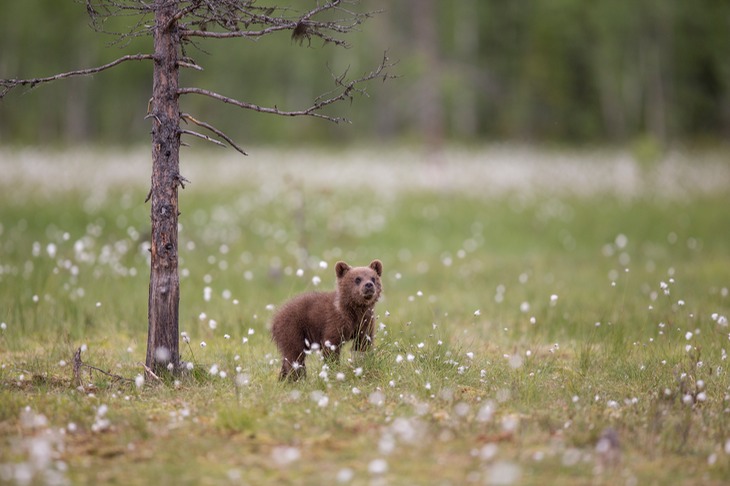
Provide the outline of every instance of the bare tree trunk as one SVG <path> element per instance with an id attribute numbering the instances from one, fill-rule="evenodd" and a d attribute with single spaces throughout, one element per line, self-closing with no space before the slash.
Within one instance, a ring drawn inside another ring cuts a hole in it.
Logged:
<path id="1" fill-rule="evenodd" d="M 179 36 L 173 16 L 178 9 L 177 1 L 155 0 L 154 56 L 153 93 L 150 115 L 152 119 L 152 151 L 153 163 L 151 187 L 151 269 L 148 308 L 148 342 L 146 358 L 146 366 L 156 372 L 164 369 L 171 363 L 176 369 L 179 364 L 179 340 L 178 335 L 179 321 L 178 228 L 178 186 L 182 180 L 179 171 L 179 151 L 180 147 L 178 85 L 179 75 L 178 58 Z"/>
<path id="2" fill-rule="evenodd" d="M 168 368 L 176 372 L 179 367 L 179 312 L 180 290 L 178 268 L 178 186 L 183 187 L 185 180 L 179 173 L 180 136 L 185 134 L 223 145 L 219 140 L 189 129 L 181 130 L 180 119 L 211 132 L 245 155 L 244 151 L 229 137 L 211 124 L 179 111 L 179 95 L 190 94 L 204 96 L 244 109 L 281 116 L 311 116 L 339 123 L 346 119 L 325 114 L 321 110 L 335 103 L 352 100 L 355 94 L 365 94 L 362 84 L 376 79 L 385 80 L 394 77 L 387 72 L 393 66 L 384 54 L 381 64 L 375 70 L 356 79 L 336 78 L 334 90 L 316 98 L 309 107 L 299 110 L 284 110 L 243 102 L 208 90 L 192 87 L 179 89 L 179 67 L 202 70 L 192 59 L 180 59 L 182 42 L 197 38 L 245 38 L 254 39 L 283 30 L 290 30 L 294 40 L 317 38 L 345 48 L 348 44 L 338 36 L 352 31 L 375 12 L 358 13 L 349 11 L 341 5 L 346 0 L 332 0 L 323 5 L 318 2 L 296 19 L 292 17 L 290 9 L 253 6 L 255 2 L 168 0 L 141 2 L 129 0 L 96 0 L 86 2 L 93 27 L 105 33 L 105 20 L 118 16 L 141 16 L 127 34 L 118 34 L 120 39 L 153 34 L 154 54 L 129 54 L 100 66 L 59 73 L 51 76 L 25 79 L 0 79 L 0 100 L 12 89 L 95 74 L 130 61 L 154 61 L 153 92 L 146 118 L 152 119 L 152 168 L 151 189 L 147 200 L 151 200 L 151 262 L 148 307 L 148 338 L 145 370 L 152 376 Z M 348 14 L 340 21 L 320 20 L 329 10 Z M 151 26 L 145 19 L 150 12 L 154 12 L 154 21 Z M 282 11 L 282 16 L 270 16 L 273 11 Z M 213 23 L 214 29 L 206 28 Z"/>

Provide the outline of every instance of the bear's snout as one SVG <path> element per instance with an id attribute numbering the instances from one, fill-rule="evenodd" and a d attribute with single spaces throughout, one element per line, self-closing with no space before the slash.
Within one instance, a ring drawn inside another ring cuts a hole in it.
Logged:
<path id="1" fill-rule="evenodd" d="M 367 282 L 362 285 L 361 290 L 361 294 L 368 300 L 373 297 L 376 292 L 376 288 L 374 284 L 371 282 Z"/>

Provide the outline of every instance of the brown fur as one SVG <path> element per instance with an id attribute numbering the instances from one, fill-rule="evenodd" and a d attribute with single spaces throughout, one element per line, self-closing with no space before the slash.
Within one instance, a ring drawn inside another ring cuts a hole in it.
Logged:
<path id="1" fill-rule="evenodd" d="M 353 351 L 366 351 L 373 342 L 375 320 L 373 309 L 381 294 L 381 285 L 382 263 L 378 260 L 373 260 L 368 267 L 352 267 L 341 261 L 335 265 L 337 280 L 336 290 L 332 292 L 310 292 L 299 295 L 284 304 L 274 316 L 272 323 L 272 336 L 282 356 L 280 379 L 292 378 L 295 380 L 305 375 L 305 358 L 312 350 L 321 349 L 324 357 L 338 360 L 341 346 L 349 340 L 354 340 Z"/>

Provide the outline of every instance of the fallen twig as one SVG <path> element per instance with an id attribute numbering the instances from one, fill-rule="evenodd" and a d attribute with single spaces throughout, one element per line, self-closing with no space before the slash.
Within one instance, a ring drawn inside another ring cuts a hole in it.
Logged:
<path id="1" fill-rule="evenodd" d="M 81 358 L 82 347 L 79 347 L 74 354 L 73 365 L 73 381 L 75 386 L 83 386 L 83 382 L 81 378 L 81 371 L 83 367 L 89 370 L 90 378 L 92 372 L 95 371 L 103 374 L 114 379 L 116 381 L 121 381 L 133 383 L 134 380 L 118 375 L 106 371 L 91 365 L 84 363 Z"/>

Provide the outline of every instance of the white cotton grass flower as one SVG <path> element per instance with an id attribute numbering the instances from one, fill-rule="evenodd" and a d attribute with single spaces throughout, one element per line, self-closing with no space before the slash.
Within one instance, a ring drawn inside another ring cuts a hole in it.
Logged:
<path id="1" fill-rule="evenodd" d="M 211 330 L 215 330 L 217 327 L 217 321 L 213 319 L 211 319 L 208 321 L 208 325 Z"/>
<path id="2" fill-rule="evenodd" d="M 384 459 L 373 459 L 368 465 L 368 473 L 375 475 L 380 475 L 386 473 L 388 470 L 388 462 Z"/>
<path id="3" fill-rule="evenodd" d="M 111 421 L 105 417 L 108 411 L 108 405 L 102 404 L 97 408 L 94 422 L 92 425 L 92 432 L 101 432 L 107 429 L 111 426 Z"/>
<path id="4" fill-rule="evenodd" d="M 201 341 L 200 343 L 200 347 L 203 348 L 204 348 L 208 345 L 207 344 L 205 341 Z"/>
<path id="5" fill-rule="evenodd" d="M 46 247 L 46 251 L 49 257 L 51 258 L 55 258 L 57 252 L 57 248 L 56 244 L 52 243 L 49 243 Z"/>
<path id="6" fill-rule="evenodd" d="M 521 469 L 516 463 L 505 461 L 498 461 L 491 465 L 487 471 L 486 479 L 487 478 L 486 484 L 506 486 L 518 483 L 521 476 Z"/>
<path id="7" fill-rule="evenodd" d="M 497 444 L 493 443 L 489 443 L 484 446 L 478 451 L 479 458 L 484 461 L 491 461 L 495 457 L 498 452 L 498 448 Z"/>
<path id="8" fill-rule="evenodd" d="M 344 468 L 339 470 L 336 476 L 337 483 L 349 483 L 354 477 L 354 471 L 349 468 Z"/>
<path id="9" fill-rule="evenodd" d="M 277 465 L 281 467 L 287 466 L 292 463 L 298 461 L 301 457 L 301 453 L 299 449 L 295 447 L 287 446 L 276 446 L 272 451 L 272 458 Z"/>
<path id="10" fill-rule="evenodd" d="M 142 374 L 138 374 L 135 378 L 135 386 L 139 389 L 143 387 L 145 382 L 145 379 L 143 375 Z"/>
<path id="11" fill-rule="evenodd" d="M 241 373 L 239 372 L 235 378 L 235 382 L 236 386 L 240 387 L 249 385 L 251 379 L 249 374 L 245 373 Z"/>
<path id="12" fill-rule="evenodd" d="M 171 356 L 170 350 L 166 347 L 162 346 L 155 348 L 155 357 L 158 362 L 166 362 L 170 360 Z"/>
<path id="13" fill-rule="evenodd" d="M 385 395 L 382 391 L 376 390 L 369 395 L 368 400 L 370 404 L 377 406 L 383 406 L 385 402 Z"/>
<path id="14" fill-rule="evenodd" d="M 480 422 L 490 422 L 492 419 L 496 410 L 496 404 L 491 400 L 489 400 L 483 404 L 478 411 L 476 416 L 476 420 Z"/>
<path id="15" fill-rule="evenodd" d="M 311 281 L 314 286 L 318 286 L 321 282 L 321 278 L 318 276 L 316 275 L 312 277 Z"/>
<path id="16" fill-rule="evenodd" d="M 473 315 L 476 317 L 480 316 L 481 314 L 481 313 L 480 309 L 478 309 L 474 311 Z"/>
<path id="17" fill-rule="evenodd" d="M 519 418 L 516 414 L 511 414 L 503 417 L 501 423 L 502 428 L 504 432 L 509 433 L 515 433 L 519 426 Z"/>

